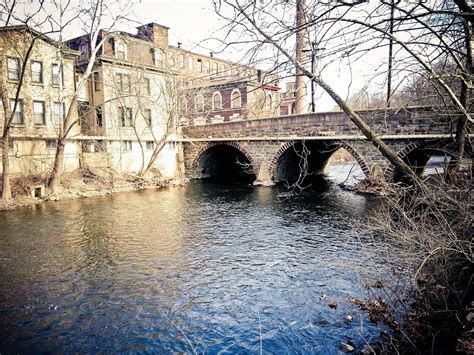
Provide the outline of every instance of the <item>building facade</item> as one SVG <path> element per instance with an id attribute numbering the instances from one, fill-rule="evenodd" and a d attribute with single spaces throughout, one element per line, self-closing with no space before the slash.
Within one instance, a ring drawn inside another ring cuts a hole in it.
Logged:
<path id="1" fill-rule="evenodd" d="M 60 50 L 60 44 L 34 30 L 25 26 L 0 27 L 0 57 L 3 69 L 0 73 L 2 82 L 10 109 L 13 113 L 13 118 L 11 126 L 10 157 L 10 169 L 12 174 L 23 174 L 44 175 L 51 170 L 54 159 L 59 131 L 67 110 L 71 109 L 72 120 L 77 121 L 77 107 L 71 105 L 75 90 L 74 78 L 75 74 L 74 60 L 80 54 L 70 49 Z M 71 171 L 79 167 L 79 151 L 76 143 L 68 142 L 65 148 L 65 169 Z M 1 104 L 0 111 L 0 126 L 2 130 L 5 123 L 5 113 Z M 77 135 L 80 131 L 77 126 L 71 131 L 71 135 Z M 19 90 L 18 100 L 15 100 L 17 90 Z M 31 51 L 28 55 L 28 50 L 31 45 Z"/>
<path id="2" fill-rule="evenodd" d="M 11 151 L 12 173 L 46 174 L 51 168 L 62 120 L 68 110 L 72 110 L 74 125 L 67 139 L 65 170 L 69 171 L 79 168 L 111 168 L 120 172 L 139 172 L 146 167 L 152 167 L 167 179 L 182 175 L 182 152 L 176 142 L 181 126 L 279 116 L 280 100 L 278 78 L 251 67 L 216 58 L 213 54 L 203 55 L 169 44 L 167 27 L 155 23 L 139 26 L 134 34 L 121 31 L 101 31 L 95 43 L 86 35 L 71 39 L 61 44 L 27 27 L 2 28 L 0 35 L 4 52 L 2 73 L 10 100 L 14 98 L 15 88 L 22 83 L 12 128 L 13 146 Z M 25 62 L 12 43 L 19 43 L 18 48 L 26 48 L 34 40 L 31 57 Z M 96 53 L 91 74 L 86 74 L 92 53 Z M 76 92 L 77 85 L 87 76 L 84 86 Z M 24 80 L 20 80 L 21 67 L 26 68 Z M 73 96 L 77 95 L 77 104 L 70 108 Z"/>

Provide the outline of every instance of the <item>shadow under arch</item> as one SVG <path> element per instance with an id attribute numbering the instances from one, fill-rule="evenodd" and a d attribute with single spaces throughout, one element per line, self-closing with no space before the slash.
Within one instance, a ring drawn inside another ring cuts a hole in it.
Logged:
<path id="1" fill-rule="evenodd" d="M 252 156 L 239 144 L 235 142 L 210 142 L 200 149 L 196 155 L 192 163 L 192 168 L 196 173 L 197 177 L 202 179 L 207 178 L 221 182 L 241 182 L 250 183 L 256 180 L 256 163 Z"/>
<path id="2" fill-rule="evenodd" d="M 306 150 L 307 154 L 307 162 L 306 166 L 307 172 L 307 178 L 314 176 L 322 175 L 333 153 L 342 148 L 346 150 L 354 159 L 358 164 L 366 177 L 371 175 L 370 169 L 363 157 L 355 148 L 345 141 L 332 140 L 312 140 L 310 141 L 290 141 L 283 145 L 277 152 L 272 159 L 268 167 L 268 174 L 275 183 L 284 182 L 292 182 L 297 181 L 302 170 L 301 164 L 303 152 Z"/>
<path id="3" fill-rule="evenodd" d="M 413 169 L 417 176 L 421 176 L 425 170 L 428 162 L 433 156 L 444 156 L 446 164 L 449 164 L 450 159 L 456 156 L 456 142 L 452 139 L 437 139 L 439 140 L 423 141 L 419 141 L 411 143 L 398 152 L 398 156 Z M 393 182 L 400 182 L 404 181 L 404 174 L 392 165 L 388 169 L 385 175 L 385 180 Z M 466 142 L 464 158 L 470 159 L 472 165 L 472 156 L 473 158 L 472 145 L 468 142 Z"/>

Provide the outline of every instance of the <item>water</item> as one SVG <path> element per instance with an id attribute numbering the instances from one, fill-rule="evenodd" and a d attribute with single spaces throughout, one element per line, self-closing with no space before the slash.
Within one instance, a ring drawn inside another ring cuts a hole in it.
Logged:
<path id="1" fill-rule="evenodd" d="M 195 181 L 186 186 L 157 191 L 123 194 L 101 198 L 42 204 L 34 208 L 0 213 L 0 352 L 199 352 L 289 352 L 337 353 L 338 343 L 350 340 L 358 346 L 377 338 L 380 328 L 369 323 L 362 313 L 348 303 L 349 298 L 365 296 L 358 275 L 360 270 L 383 270 L 389 266 L 382 253 L 384 245 L 374 240 L 366 233 L 354 229 L 348 218 L 364 216 L 377 203 L 365 197 L 342 191 L 332 183 L 304 193 L 290 200 L 279 201 L 277 188 L 255 188 L 243 185 L 218 185 Z M 353 315 L 354 321 L 348 325 L 344 321 L 347 314 Z M 339 305 L 335 310 L 328 306 L 333 300 Z"/>

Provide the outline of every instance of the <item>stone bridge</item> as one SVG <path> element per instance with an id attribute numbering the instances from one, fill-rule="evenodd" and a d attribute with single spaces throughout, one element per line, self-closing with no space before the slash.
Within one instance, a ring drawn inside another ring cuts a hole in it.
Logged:
<path id="1" fill-rule="evenodd" d="M 268 185 L 278 182 L 296 179 L 301 170 L 300 163 L 306 162 L 306 169 L 312 175 L 322 173 L 332 154 L 341 147 L 347 150 L 357 162 L 366 176 L 378 175 L 390 180 L 399 179 L 400 175 L 379 152 L 361 133 L 343 112 L 326 112 L 287 116 L 263 119 L 245 120 L 183 127 L 183 139 L 186 173 L 189 178 L 199 178 L 226 175 L 232 177 L 245 176 L 256 184 Z M 457 117 L 428 107 L 413 107 L 401 109 L 359 111 L 359 113 L 376 133 L 405 161 L 414 168 L 416 172 L 421 173 L 430 157 L 437 151 L 452 157 L 454 150 L 454 133 Z M 468 158 L 472 158 L 472 149 L 470 144 L 466 150 Z"/>

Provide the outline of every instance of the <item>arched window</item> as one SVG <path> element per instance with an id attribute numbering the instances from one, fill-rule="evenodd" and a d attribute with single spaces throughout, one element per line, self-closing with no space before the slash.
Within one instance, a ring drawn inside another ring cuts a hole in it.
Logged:
<path id="1" fill-rule="evenodd" d="M 210 62 L 208 61 L 206 61 L 205 66 L 207 75 L 208 73 L 209 75 L 211 71 L 210 68 Z"/>
<path id="2" fill-rule="evenodd" d="M 213 95 L 212 100 L 213 105 L 213 109 L 222 109 L 222 98 L 220 93 L 219 92 L 215 92 Z"/>
<path id="3" fill-rule="evenodd" d="M 181 54 L 179 56 L 178 62 L 179 60 L 179 67 L 180 69 L 184 69 L 184 56 L 185 55 Z"/>
<path id="4" fill-rule="evenodd" d="M 193 71 L 194 69 L 194 60 L 192 56 L 191 55 L 188 59 L 188 69 L 189 71 Z"/>
<path id="5" fill-rule="evenodd" d="M 241 94 L 239 90 L 240 89 L 235 89 L 232 91 L 231 98 L 231 108 L 239 108 L 242 106 L 241 99 Z"/>
<path id="6" fill-rule="evenodd" d="M 218 63 L 215 63 L 214 61 L 213 66 L 213 74 L 217 76 L 218 74 Z"/>
<path id="7" fill-rule="evenodd" d="M 195 100 L 195 107 L 197 112 L 201 112 L 204 111 L 204 100 L 202 95 L 196 95 Z"/>

